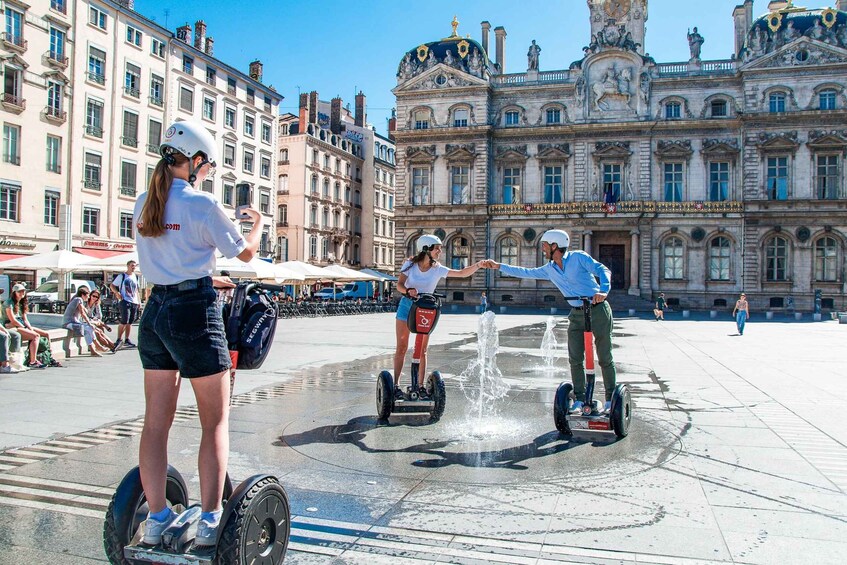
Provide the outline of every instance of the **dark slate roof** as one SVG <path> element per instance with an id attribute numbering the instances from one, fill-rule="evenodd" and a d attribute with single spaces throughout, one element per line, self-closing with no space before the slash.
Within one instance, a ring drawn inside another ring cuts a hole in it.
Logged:
<path id="1" fill-rule="evenodd" d="M 481 45 L 475 40 L 468 37 L 455 36 L 432 42 L 422 44 L 404 53 L 403 57 L 398 67 L 398 75 L 402 66 L 402 62 L 407 54 L 411 56 L 412 62 L 416 64 L 424 64 L 431 51 L 437 62 L 444 62 L 448 49 L 456 62 L 454 66 L 466 71 L 468 59 L 472 56 L 474 49 L 478 50 L 479 54 L 489 71 L 493 71 L 495 67 L 494 63 L 488 58 L 488 55 Z M 463 58 L 459 52 L 459 45 L 462 41 L 467 43 L 467 53 Z M 426 48 L 420 52 L 426 52 L 423 62 L 419 57 L 419 51 L 422 47 Z"/>
<path id="2" fill-rule="evenodd" d="M 847 26 L 847 13 L 830 8 L 806 9 L 791 8 L 765 14 L 756 19 L 751 26 L 744 45 L 738 55 L 743 56 L 751 42 L 751 36 L 760 30 L 767 42 L 766 52 L 773 52 L 774 43 L 779 41 L 778 35 L 783 34 L 791 22 L 796 34 L 796 38 L 801 36 L 814 37 L 816 24 L 823 30 L 824 36 L 822 40 L 829 38 L 832 43 L 847 48 L 847 41 L 842 40 L 847 37 L 843 29 Z M 825 24 L 824 17 L 832 24 L 828 28 Z M 771 26 L 776 27 L 776 32 L 772 31 Z"/>

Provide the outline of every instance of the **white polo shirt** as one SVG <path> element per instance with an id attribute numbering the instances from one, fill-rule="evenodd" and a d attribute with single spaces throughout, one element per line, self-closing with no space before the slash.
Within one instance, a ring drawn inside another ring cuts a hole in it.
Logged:
<path id="1" fill-rule="evenodd" d="M 168 285 L 214 275 L 216 248 L 227 258 L 235 257 L 246 248 L 246 242 L 236 226 L 212 195 L 193 189 L 186 180 L 174 179 L 169 192 L 164 215 L 165 233 L 158 237 L 143 237 L 138 230 L 142 210 L 148 195 L 147 191 L 138 197 L 134 211 L 134 223 L 136 227 L 136 240 L 139 262 L 146 279 L 154 284 Z"/>

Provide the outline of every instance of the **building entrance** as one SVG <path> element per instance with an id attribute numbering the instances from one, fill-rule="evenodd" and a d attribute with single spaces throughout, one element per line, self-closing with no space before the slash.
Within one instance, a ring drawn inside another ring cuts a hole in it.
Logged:
<path id="1" fill-rule="evenodd" d="M 598 260 L 610 269 L 611 273 L 611 289 L 626 289 L 626 252 L 625 245 L 605 245 L 601 244 L 599 247 L 599 255 Z"/>

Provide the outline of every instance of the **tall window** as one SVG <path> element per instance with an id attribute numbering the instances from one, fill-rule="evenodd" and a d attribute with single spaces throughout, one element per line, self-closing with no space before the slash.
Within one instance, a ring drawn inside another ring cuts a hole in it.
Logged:
<path id="1" fill-rule="evenodd" d="M 766 188 L 768 199 L 773 200 L 786 200 L 788 196 L 788 157 L 769 157 L 767 160 L 767 171 Z"/>
<path id="2" fill-rule="evenodd" d="M 95 137 L 102 138 L 103 134 L 103 104 L 100 100 L 88 99 L 86 109 L 86 133 Z"/>
<path id="3" fill-rule="evenodd" d="M 254 155 L 252 151 L 244 150 L 243 161 L 243 171 L 245 172 L 252 173 L 254 169 Z"/>
<path id="4" fill-rule="evenodd" d="M 786 273 L 788 245 L 786 239 L 780 236 L 776 236 L 767 241 L 766 248 L 766 281 L 786 281 Z"/>
<path id="5" fill-rule="evenodd" d="M 278 182 L 278 190 L 284 193 L 287 193 L 289 189 L 288 179 L 289 180 L 288 175 L 280 175 Z"/>
<path id="6" fill-rule="evenodd" d="M 48 81 L 48 87 L 47 91 L 48 97 L 47 111 L 49 115 L 56 117 L 61 117 L 63 103 L 63 87 L 61 83 L 50 81 Z"/>
<path id="7" fill-rule="evenodd" d="M 235 145 L 228 143 L 224 143 L 224 166 L 235 167 L 235 154 L 236 150 Z"/>
<path id="8" fill-rule="evenodd" d="M 544 166 L 544 203 L 563 203 L 563 184 L 562 179 L 563 166 Z"/>
<path id="9" fill-rule="evenodd" d="M 317 237 L 313 235 L 313 236 L 310 237 L 310 258 L 316 258 L 317 256 Z"/>
<path id="10" fill-rule="evenodd" d="M 45 191 L 44 208 L 44 224 L 50 226 L 58 226 L 58 216 L 59 196 L 59 192 L 49 191 Z"/>
<path id="11" fill-rule="evenodd" d="M 22 90 L 23 76 L 23 72 L 19 69 L 13 67 L 9 65 L 5 65 L 3 69 L 4 78 L 3 85 L 3 100 L 19 106 L 23 106 Z"/>
<path id="12" fill-rule="evenodd" d="M 430 112 L 427 110 L 420 110 L 414 113 L 414 120 L 415 124 L 414 129 L 420 130 L 429 128 L 429 116 Z"/>
<path id="13" fill-rule="evenodd" d="M 310 212 L 310 225 L 313 227 L 317 227 L 318 223 L 317 214 L 317 208 L 316 206 L 312 206 Z"/>
<path id="14" fill-rule="evenodd" d="M 454 237 L 450 243 L 450 263 L 452 269 L 463 269 L 469 265 L 470 257 L 470 250 L 468 240 L 462 237 Z"/>
<path id="15" fill-rule="evenodd" d="M 158 153 L 161 139 L 162 129 L 162 124 L 158 121 L 150 119 L 148 122 L 148 130 L 147 151 L 153 153 Z"/>
<path id="16" fill-rule="evenodd" d="M 836 109 L 836 91 L 831 89 L 827 89 L 820 92 L 818 96 L 819 106 L 819 110 L 832 110 Z"/>
<path id="17" fill-rule="evenodd" d="M 321 220 L 322 220 L 321 226 L 325 228 L 329 227 L 329 209 L 326 207 L 322 207 L 322 216 Z"/>
<path id="18" fill-rule="evenodd" d="M 262 156 L 260 160 L 260 176 L 269 180 L 271 167 L 270 157 Z"/>
<path id="19" fill-rule="evenodd" d="M 467 127 L 468 125 L 469 111 L 466 109 L 456 109 L 454 112 L 453 127 Z"/>
<path id="20" fill-rule="evenodd" d="M 717 281 L 728 281 L 730 277 L 730 257 L 731 245 L 729 239 L 722 237 L 715 237 L 711 242 L 709 248 L 709 264 L 710 280 Z"/>
<path id="21" fill-rule="evenodd" d="M 499 243 L 499 262 L 510 265 L 518 265 L 518 245 L 515 239 L 511 237 L 504 237 Z"/>
<path id="22" fill-rule="evenodd" d="M 679 119 L 681 116 L 681 104 L 678 102 L 668 102 L 665 106 L 665 119 Z"/>
<path id="23" fill-rule="evenodd" d="M 9 124 L 4 124 L 3 129 L 3 162 L 15 165 L 20 165 L 20 127 Z"/>
<path id="24" fill-rule="evenodd" d="M 710 201 L 726 201 L 729 197 L 729 162 L 709 162 L 710 186 Z"/>
<path id="25" fill-rule="evenodd" d="M 261 126 L 261 138 L 262 142 L 270 144 L 271 142 L 271 126 L 269 123 L 263 122 Z"/>
<path id="26" fill-rule="evenodd" d="M 213 121 L 215 120 L 215 100 L 211 98 L 204 97 L 203 102 L 203 118 Z"/>
<path id="27" fill-rule="evenodd" d="M 191 75 L 193 71 L 194 62 L 193 58 L 187 55 L 183 55 L 183 60 L 182 71 L 187 74 Z"/>
<path id="28" fill-rule="evenodd" d="M 839 182 L 839 157 L 836 155 L 817 155 L 816 193 L 817 199 L 836 199 L 840 197 Z"/>
<path id="29" fill-rule="evenodd" d="M 214 86 L 216 83 L 216 72 L 215 68 L 207 66 L 206 69 L 206 82 L 209 84 Z"/>
<path id="30" fill-rule="evenodd" d="M 86 152 L 85 154 L 84 175 L 84 187 L 90 189 L 99 190 L 101 186 L 101 169 L 102 157 L 98 154 Z"/>
<path id="31" fill-rule="evenodd" d="M 837 244 L 835 239 L 831 237 L 823 237 L 816 242 L 815 247 L 815 280 L 823 282 L 835 282 L 837 279 Z"/>
<path id="32" fill-rule="evenodd" d="M 429 174 L 430 172 L 428 167 L 414 167 L 412 170 L 412 180 L 411 205 L 422 205 L 430 203 L 430 187 Z"/>
<path id="33" fill-rule="evenodd" d="M 51 26 L 50 29 L 50 41 L 49 58 L 60 63 L 66 63 L 65 52 L 65 41 L 66 35 L 64 31 Z"/>
<path id="34" fill-rule="evenodd" d="M 19 197 L 21 186 L 0 182 L 0 220 L 18 221 Z"/>
<path id="35" fill-rule="evenodd" d="M 89 23 L 105 31 L 107 22 L 107 14 L 95 6 L 91 5 L 89 8 Z"/>
<path id="36" fill-rule="evenodd" d="M 46 137 L 46 170 L 50 172 L 59 173 L 61 170 L 61 138 L 49 135 Z"/>
<path id="37" fill-rule="evenodd" d="M 92 81 L 99 84 L 105 84 L 106 53 L 103 50 L 93 47 L 89 47 L 88 78 Z"/>
<path id="38" fill-rule="evenodd" d="M 329 179 L 324 179 L 322 189 L 322 195 L 323 197 L 328 199 L 330 195 L 330 191 L 329 189 L 330 183 Z"/>
<path id="39" fill-rule="evenodd" d="M 340 201 L 341 197 L 341 192 L 340 183 L 336 182 L 334 185 L 334 199 L 336 202 Z"/>
<path id="40" fill-rule="evenodd" d="M 234 186 L 232 183 L 224 182 L 223 187 L 223 195 L 222 202 L 224 205 L 231 206 L 233 205 L 234 197 Z"/>
<path id="41" fill-rule="evenodd" d="M 287 205 L 283 204 L 283 205 L 278 206 L 278 221 L 284 225 L 288 225 L 288 212 Z"/>
<path id="42" fill-rule="evenodd" d="M 774 92 L 769 95 L 769 112 L 774 113 L 785 112 L 785 107 L 786 97 L 785 93 L 779 92 Z"/>
<path id="43" fill-rule="evenodd" d="M 310 187 L 310 191 L 312 195 L 316 196 L 318 193 L 318 179 L 317 175 L 313 175 L 311 178 Z"/>
<path id="44" fill-rule="evenodd" d="M 664 271 L 664 278 L 667 280 L 683 280 L 683 257 L 684 247 L 681 238 L 675 237 L 671 237 L 666 240 L 663 247 Z"/>
<path id="45" fill-rule="evenodd" d="M 279 237 L 278 240 L 278 254 L 277 259 L 282 262 L 286 262 L 289 260 L 288 255 L 288 239 L 285 237 Z"/>
<path id="46" fill-rule="evenodd" d="M 193 112 L 193 101 L 194 93 L 193 89 L 184 86 L 180 88 L 179 107 L 182 110 L 189 112 Z"/>
<path id="47" fill-rule="evenodd" d="M 24 16 L 23 13 L 11 8 L 11 6 L 6 5 L 4 8 L 6 13 L 5 22 L 5 31 L 7 39 L 9 42 L 19 46 L 23 46 L 23 36 L 22 38 Z"/>
<path id="48" fill-rule="evenodd" d="M 249 137 L 253 138 L 255 136 L 254 131 L 255 120 L 253 116 L 245 114 L 244 119 L 244 134 Z"/>
<path id="49" fill-rule="evenodd" d="M 151 104 L 161 107 L 163 105 L 164 93 L 164 79 L 156 74 L 151 75 L 150 92 L 150 100 Z"/>
<path id="50" fill-rule="evenodd" d="M 451 204 L 466 204 L 470 203 L 469 170 L 468 166 L 460 165 L 451 167 Z"/>
<path id="51" fill-rule="evenodd" d="M 558 108 L 551 108 L 546 110 L 546 124 L 561 124 L 561 110 Z"/>
<path id="52" fill-rule="evenodd" d="M 520 203 L 521 177 L 521 169 L 516 167 L 508 167 L 503 169 L 503 204 L 516 204 Z"/>
<path id="53" fill-rule="evenodd" d="M 683 163 L 664 163 L 664 199 L 668 202 L 681 202 L 683 193 Z"/>
<path id="54" fill-rule="evenodd" d="M 270 213 L 270 194 L 267 190 L 260 191 L 260 211 L 267 214 Z"/>
<path id="55" fill-rule="evenodd" d="M 225 108 L 225 126 L 234 129 L 236 126 L 236 112 L 234 108 L 227 106 Z"/>
<path id="56" fill-rule="evenodd" d="M 136 196 L 137 168 L 136 163 L 127 161 L 121 161 L 121 194 L 129 196 Z"/>
<path id="57" fill-rule="evenodd" d="M 604 201 L 608 203 L 613 203 L 617 202 L 621 199 L 622 189 L 622 164 L 618 163 L 608 163 L 603 165 L 603 191 Z"/>
<path id="58" fill-rule="evenodd" d="M 123 238 L 132 239 L 133 237 L 133 214 L 126 212 L 121 212 L 120 215 L 119 236 Z"/>
<path id="59" fill-rule="evenodd" d="M 82 232 L 86 234 L 98 235 L 99 227 L 99 209 L 94 208 L 84 207 L 82 217 Z"/>
<path id="60" fill-rule="evenodd" d="M 514 126 L 519 124 L 519 120 L 520 116 L 519 112 L 514 110 L 505 112 L 505 126 Z"/>
<path id="61" fill-rule="evenodd" d="M 123 115 L 122 132 L 122 144 L 129 147 L 137 147 L 138 139 L 138 114 L 125 110 Z"/>

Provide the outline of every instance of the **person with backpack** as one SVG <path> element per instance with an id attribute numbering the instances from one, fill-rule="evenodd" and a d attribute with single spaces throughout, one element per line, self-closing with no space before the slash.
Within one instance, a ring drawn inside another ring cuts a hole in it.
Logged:
<path id="1" fill-rule="evenodd" d="M 49 334 L 45 330 L 32 326 L 27 317 L 28 303 L 26 296 L 26 288 L 22 283 L 17 283 L 12 287 L 9 299 L 4 302 L 0 311 L 0 318 L 7 331 L 19 334 L 21 342 L 29 341 L 28 350 L 29 354 L 28 363 L 31 369 L 43 369 L 48 365 L 38 360 L 39 346 L 42 339 L 47 340 L 47 348 L 49 352 Z"/>
<path id="2" fill-rule="evenodd" d="M 115 350 L 123 346 L 127 347 L 137 347 L 130 339 L 131 326 L 137 320 L 140 304 L 138 276 L 134 273 L 137 266 L 136 261 L 130 260 L 127 264 L 126 272 L 117 275 L 110 286 L 110 290 L 118 303 L 120 315 Z"/>
<path id="3" fill-rule="evenodd" d="M 198 460 L 200 482 L 201 514 L 194 543 L 199 546 L 214 545 L 222 512 L 221 503 L 228 461 L 229 439 L 230 358 L 222 315 L 212 281 L 218 249 L 226 257 L 249 261 L 257 254 L 263 229 L 263 216 L 253 208 L 244 209 L 245 221 L 253 225 L 245 237 L 212 195 L 194 188 L 213 176 L 219 153 L 218 144 L 202 123 L 187 120 L 175 122 L 165 130 L 160 147 L 161 158 L 154 171 L 147 191 L 139 196 L 134 209 L 137 251 L 147 280 L 154 285 L 138 327 L 138 349 L 143 368 L 146 406 L 139 451 L 140 475 L 149 510 L 143 533 L 143 544 L 158 545 L 163 532 L 177 515 L 166 505 L 167 449 L 169 430 L 175 414 L 181 379 L 189 380 L 195 394 L 202 430 Z"/>

